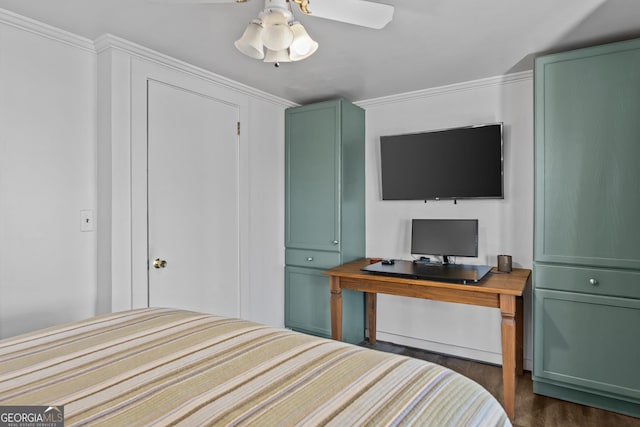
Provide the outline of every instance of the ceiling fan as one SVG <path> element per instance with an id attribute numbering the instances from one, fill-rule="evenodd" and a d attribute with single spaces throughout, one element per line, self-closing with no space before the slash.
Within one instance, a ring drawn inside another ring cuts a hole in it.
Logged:
<path id="1" fill-rule="evenodd" d="M 318 48 L 318 43 L 313 40 L 299 22 L 294 20 L 292 3 L 296 5 L 300 12 L 310 16 L 322 18 L 375 29 L 381 29 L 392 20 L 394 10 L 393 6 L 364 0 L 264 0 L 265 7 L 258 17 L 249 24 L 240 38 L 234 44 L 238 50 L 246 55 L 256 59 L 261 59 L 265 62 L 274 63 L 277 68 L 281 62 L 299 61 L 312 55 Z M 149 0 L 154 2 L 176 4 L 199 4 L 244 3 L 249 0 Z"/>

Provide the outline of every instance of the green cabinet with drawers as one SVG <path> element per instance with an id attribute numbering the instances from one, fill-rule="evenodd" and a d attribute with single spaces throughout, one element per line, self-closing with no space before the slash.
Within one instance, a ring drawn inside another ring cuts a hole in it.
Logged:
<path id="1" fill-rule="evenodd" d="M 365 111 L 343 99 L 287 109 L 285 116 L 285 325 L 294 330 L 326 337 L 331 337 L 329 302 L 330 298 L 329 279 L 322 272 L 327 269 L 364 256 L 365 252 Z M 346 342 L 357 343 L 364 339 L 364 296 L 361 292 L 343 291 L 343 337 Z"/>
<path id="2" fill-rule="evenodd" d="M 540 57 L 535 64 L 535 220 L 534 253 L 534 392 L 640 417 L 640 166 L 640 39 L 587 48 Z"/>

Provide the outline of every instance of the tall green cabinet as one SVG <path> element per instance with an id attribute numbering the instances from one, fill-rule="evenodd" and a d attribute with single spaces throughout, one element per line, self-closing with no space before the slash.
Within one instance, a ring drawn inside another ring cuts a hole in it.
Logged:
<path id="1" fill-rule="evenodd" d="M 640 39 L 554 54 L 538 58 L 535 67 L 535 226 L 534 249 L 534 392 L 640 417 Z"/>
<path id="2" fill-rule="evenodd" d="M 322 273 L 327 269 L 365 256 L 365 111 L 343 99 L 287 109 L 285 116 L 285 325 L 291 329 L 324 337 L 331 337 L 329 278 Z M 364 297 L 361 292 L 343 291 L 343 340 L 359 344 L 364 338 Z"/>

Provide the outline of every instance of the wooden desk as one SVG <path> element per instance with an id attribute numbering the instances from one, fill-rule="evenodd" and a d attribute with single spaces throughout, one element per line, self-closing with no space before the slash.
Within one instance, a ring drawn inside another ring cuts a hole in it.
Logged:
<path id="1" fill-rule="evenodd" d="M 330 296 L 332 338 L 338 340 L 342 339 L 342 289 L 350 289 L 365 292 L 368 318 L 369 340 L 372 345 L 376 340 L 376 315 L 377 293 L 396 295 L 498 308 L 501 313 L 502 362 L 504 394 L 504 407 L 509 417 L 513 420 L 515 409 L 515 376 L 523 374 L 523 314 L 522 295 L 526 285 L 531 281 L 531 269 L 515 269 L 510 273 L 490 272 L 479 284 L 468 285 L 377 275 L 361 271 L 360 268 L 370 263 L 368 259 L 361 259 L 331 269 L 325 272 L 330 278 Z"/>

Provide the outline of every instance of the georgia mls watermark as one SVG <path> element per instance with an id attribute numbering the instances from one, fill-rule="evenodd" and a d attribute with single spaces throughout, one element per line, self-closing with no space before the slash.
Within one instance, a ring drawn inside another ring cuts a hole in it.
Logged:
<path id="1" fill-rule="evenodd" d="M 64 427 L 64 406 L 0 406 L 0 427 Z"/>

